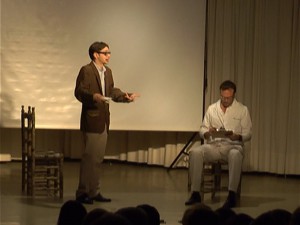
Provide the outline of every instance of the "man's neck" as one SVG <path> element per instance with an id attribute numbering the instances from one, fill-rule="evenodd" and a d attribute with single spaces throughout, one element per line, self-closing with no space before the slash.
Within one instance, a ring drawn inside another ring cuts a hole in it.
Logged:
<path id="1" fill-rule="evenodd" d="M 104 64 L 99 62 L 100 61 L 94 61 L 94 62 L 101 71 L 103 70 Z"/>
<path id="2" fill-rule="evenodd" d="M 221 104 L 220 103 L 221 108 L 224 113 L 226 112 L 227 107 L 225 107 Z"/>

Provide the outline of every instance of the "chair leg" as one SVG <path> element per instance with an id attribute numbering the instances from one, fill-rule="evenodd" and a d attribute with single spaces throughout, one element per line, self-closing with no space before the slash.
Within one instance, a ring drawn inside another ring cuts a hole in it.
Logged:
<path id="1" fill-rule="evenodd" d="M 62 156 L 60 160 L 59 164 L 60 162 L 59 173 L 59 188 L 60 192 L 59 190 L 59 195 L 62 200 L 63 197 L 63 191 L 64 187 L 63 180 L 64 180 L 63 173 L 63 160 L 64 160 Z"/>
<path id="2" fill-rule="evenodd" d="M 240 198 L 241 196 L 241 192 L 242 178 L 242 173 L 240 176 L 240 179 L 237 191 L 237 197 Z"/>

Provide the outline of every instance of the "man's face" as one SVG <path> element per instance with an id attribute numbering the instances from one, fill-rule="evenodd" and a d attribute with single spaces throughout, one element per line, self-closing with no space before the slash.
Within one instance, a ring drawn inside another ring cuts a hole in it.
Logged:
<path id="1" fill-rule="evenodd" d="M 98 61 L 100 64 L 104 65 L 110 62 L 109 61 L 109 60 L 111 56 L 111 52 L 110 52 L 108 47 L 103 48 L 100 52 L 96 53 L 94 53 L 96 61 Z"/>
<path id="2" fill-rule="evenodd" d="M 229 107 L 233 102 L 235 96 L 234 91 L 233 89 L 227 89 L 225 90 L 221 90 L 220 95 L 221 103 L 225 109 L 226 108 Z"/>

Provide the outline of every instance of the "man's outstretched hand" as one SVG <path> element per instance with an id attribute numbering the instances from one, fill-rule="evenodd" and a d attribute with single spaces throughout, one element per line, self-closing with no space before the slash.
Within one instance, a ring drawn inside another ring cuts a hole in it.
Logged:
<path id="1" fill-rule="evenodd" d="M 127 93 L 126 92 L 125 97 L 126 99 L 131 102 L 133 101 L 138 97 L 140 97 L 140 94 L 136 93 L 129 94 Z"/>

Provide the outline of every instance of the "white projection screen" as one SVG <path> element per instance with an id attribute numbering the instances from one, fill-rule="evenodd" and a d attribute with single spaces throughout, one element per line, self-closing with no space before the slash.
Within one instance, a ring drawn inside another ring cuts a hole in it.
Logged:
<path id="1" fill-rule="evenodd" d="M 79 129 L 81 105 L 74 96 L 75 81 L 81 66 L 89 63 L 88 48 L 95 41 L 104 41 L 108 43 L 112 53 L 109 66 L 112 70 L 116 87 L 128 92 L 137 92 L 142 96 L 133 103 L 127 104 L 110 102 L 111 130 L 180 131 L 197 131 L 201 123 L 203 107 L 203 92 L 206 0 L 125 0 L 84 0 L 1 0 L 1 117 L 0 126 L 6 128 L 15 128 L 20 127 L 20 115 L 21 105 L 36 107 L 36 127 L 46 129 Z"/>

